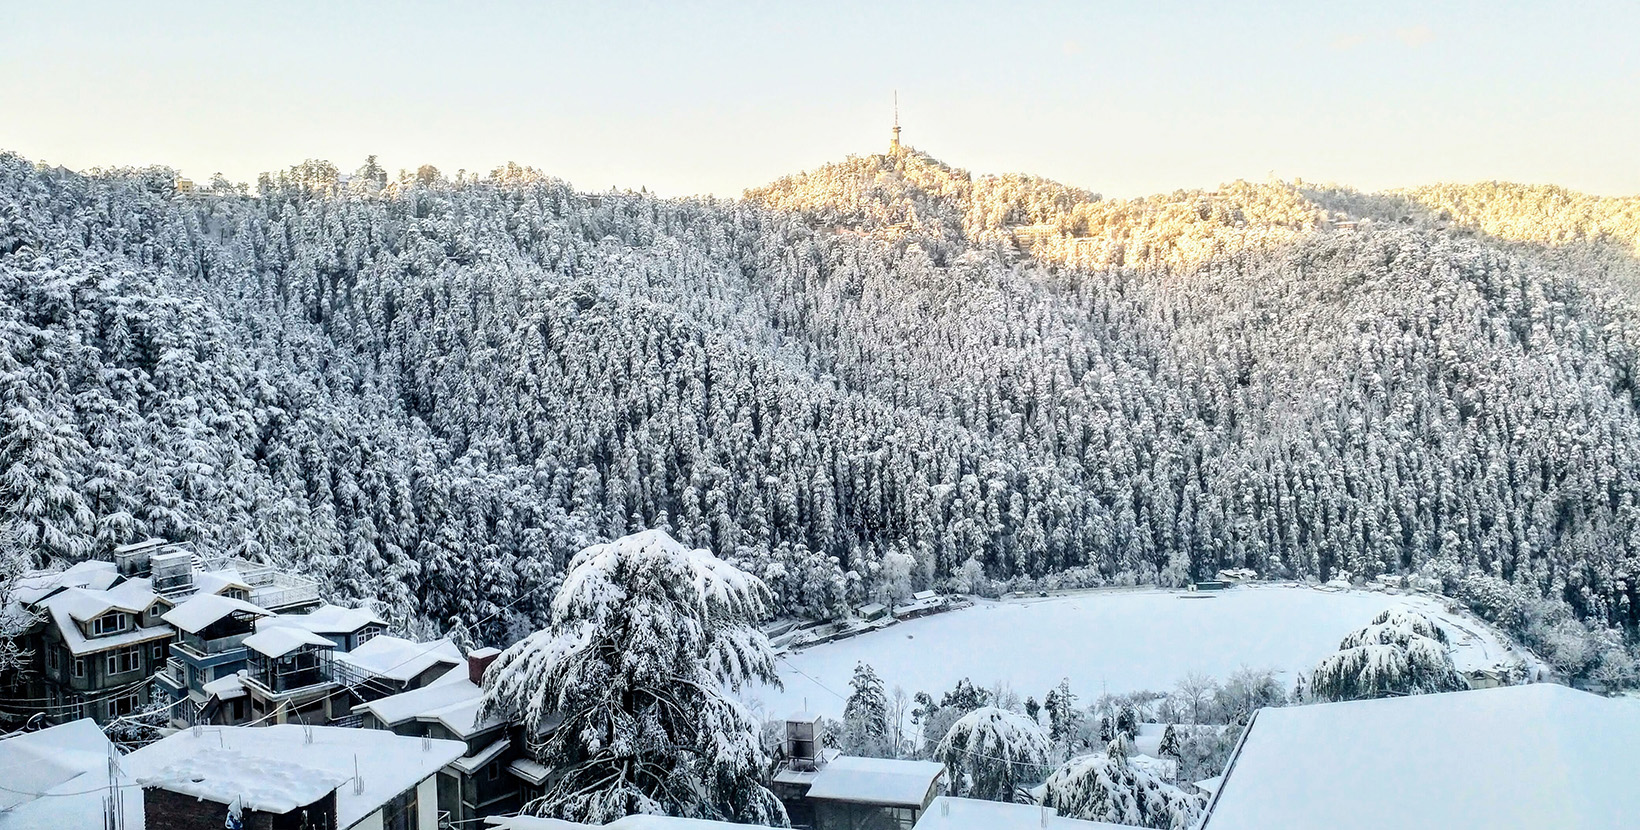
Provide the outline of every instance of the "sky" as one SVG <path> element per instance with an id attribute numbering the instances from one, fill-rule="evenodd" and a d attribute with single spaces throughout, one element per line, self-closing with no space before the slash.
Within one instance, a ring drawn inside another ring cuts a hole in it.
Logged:
<path id="1" fill-rule="evenodd" d="M 0 149 L 75 169 L 163 163 L 201 181 L 219 172 L 239 182 L 316 157 L 349 172 L 374 153 L 390 171 L 431 163 L 446 171 L 487 171 L 508 161 L 534 166 L 586 190 L 644 187 L 664 195 L 732 195 L 790 173 L 887 148 L 897 90 L 905 143 L 977 173 L 1035 173 L 1117 197 L 1272 177 L 1339 182 L 1370 190 L 1446 181 L 1505 180 L 1556 184 L 1604 195 L 1640 194 L 1640 2 L 1167 2 L 850 3 L 414 2 L 144 3 L 0 0 Z"/>

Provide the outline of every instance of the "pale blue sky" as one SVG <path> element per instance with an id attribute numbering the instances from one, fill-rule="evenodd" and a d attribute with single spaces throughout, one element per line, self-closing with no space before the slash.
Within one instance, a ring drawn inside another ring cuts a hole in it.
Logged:
<path id="1" fill-rule="evenodd" d="M 892 90 L 899 89 L 906 142 L 977 172 L 1034 172 L 1119 197 L 1275 175 L 1339 181 L 1370 189 L 1446 180 L 1502 179 L 1554 183 L 1608 195 L 1640 192 L 1640 3 L 1381 2 L 1231 3 L 1125 2 L 1043 3 L 604 3 L 89 3 L 0 0 L 0 147 L 71 167 L 166 162 L 199 179 L 219 171 L 238 181 L 314 156 L 350 170 L 374 152 L 390 170 L 422 164 L 486 171 L 508 159 L 538 167 L 587 189 L 646 186 L 663 194 L 733 194 L 781 175 L 887 145 Z"/>

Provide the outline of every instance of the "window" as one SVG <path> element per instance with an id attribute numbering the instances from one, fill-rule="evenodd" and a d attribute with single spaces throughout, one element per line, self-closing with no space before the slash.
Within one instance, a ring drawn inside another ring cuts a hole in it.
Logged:
<path id="1" fill-rule="evenodd" d="M 74 678 L 84 678 L 86 675 L 86 666 L 84 658 L 76 657 L 73 660 L 72 673 Z"/>
<path id="2" fill-rule="evenodd" d="M 417 788 L 413 787 L 390 800 L 382 809 L 384 830 L 414 830 L 419 826 L 417 796 Z"/>
<path id="3" fill-rule="evenodd" d="M 119 717 L 132 714 L 138 706 L 138 693 L 134 692 L 111 699 L 108 704 L 108 713 L 110 717 Z"/>
<path id="4" fill-rule="evenodd" d="M 892 822 L 902 830 L 912 830 L 916 820 L 916 810 L 904 807 L 891 807 L 886 809 Z"/>
<path id="5" fill-rule="evenodd" d="M 61 663 L 60 655 L 58 649 L 54 647 L 48 646 L 46 650 L 47 666 L 48 670 L 54 674 L 59 671 Z"/>
<path id="6" fill-rule="evenodd" d="M 99 636 L 121 632 L 128 628 L 129 620 L 126 614 L 118 612 L 111 612 L 95 619 L 93 623 L 93 634 Z"/>
<path id="7" fill-rule="evenodd" d="M 141 651 L 141 646 L 132 646 L 114 650 L 107 653 L 105 657 L 107 674 L 114 675 L 132 671 L 140 667 Z"/>
<path id="8" fill-rule="evenodd" d="M 164 643 L 156 643 L 152 645 L 151 654 L 151 659 L 156 666 L 164 659 Z"/>
<path id="9" fill-rule="evenodd" d="M 499 779 L 501 775 L 501 765 L 499 761 L 492 761 L 486 768 L 486 777 L 488 781 L 495 781 Z"/>
<path id="10" fill-rule="evenodd" d="M 361 645 L 382 633 L 380 628 L 375 627 L 366 627 L 359 632 L 356 639 L 356 644 Z"/>

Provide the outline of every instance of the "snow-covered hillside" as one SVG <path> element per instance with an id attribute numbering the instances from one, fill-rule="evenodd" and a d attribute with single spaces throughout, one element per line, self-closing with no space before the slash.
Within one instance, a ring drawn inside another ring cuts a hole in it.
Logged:
<path id="1" fill-rule="evenodd" d="M 980 602 L 972 607 L 901 623 L 876 632 L 787 655 L 780 661 L 784 690 L 762 689 L 756 700 L 773 717 L 804 708 L 833 718 L 841 715 L 850 677 L 858 660 L 873 665 L 888 687 L 937 695 L 966 677 L 981 687 L 1003 682 L 1021 695 L 1041 695 L 1065 677 L 1081 695 L 1169 689 L 1188 673 L 1197 672 L 1221 679 L 1242 667 L 1275 669 L 1286 684 L 1337 648 L 1342 637 L 1390 607 L 1410 607 L 1437 619 L 1452 641 L 1454 661 L 1460 672 L 1528 658 L 1489 626 L 1468 616 L 1452 614 L 1437 598 L 1363 591 L 1323 591 L 1300 587 L 1259 585 L 1197 595 L 1161 590 L 1101 591 L 1052 598 Z"/>

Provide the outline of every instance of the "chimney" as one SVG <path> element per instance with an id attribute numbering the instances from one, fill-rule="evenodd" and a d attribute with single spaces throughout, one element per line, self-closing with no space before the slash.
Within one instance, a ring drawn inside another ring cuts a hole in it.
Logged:
<path id="1" fill-rule="evenodd" d="M 470 682 L 477 686 L 482 686 L 485 672 L 489 666 L 500 653 L 499 649 L 488 647 L 471 650 L 467 653 L 468 675 Z"/>

